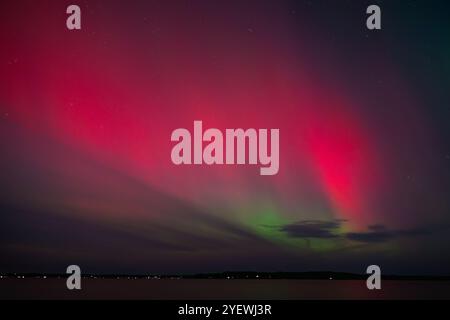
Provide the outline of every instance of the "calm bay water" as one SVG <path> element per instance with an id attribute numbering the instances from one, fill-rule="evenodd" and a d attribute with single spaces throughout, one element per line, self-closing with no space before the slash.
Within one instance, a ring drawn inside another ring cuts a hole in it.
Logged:
<path id="1" fill-rule="evenodd" d="M 139 279 L 135 280 L 123 279 L 82 279 L 82 291 L 70 291 L 66 288 L 65 279 L 16 279 L 8 278 L 0 280 L 0 299 L 145 299 L 163 299 L 191 300 L 216 299 L 366 299 L 450 299 L 450 281 L 426 281 L 386 280 L 382 281 L 382 289 L 377 291 L 371 291 L 366 288 L 365 281 L 359 280 L 222 280 L 210 279 L 206 280 L 192 279 Z"/>

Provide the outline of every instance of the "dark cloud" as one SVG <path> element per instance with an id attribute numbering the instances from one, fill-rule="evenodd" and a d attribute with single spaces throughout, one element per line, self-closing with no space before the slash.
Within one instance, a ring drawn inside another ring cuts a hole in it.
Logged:
<path id="1" fill-rule="evenodd" d="M 396 235 L 397 234 L 391 232 L 385 231 L 371 231 L 367 232 L 350 232 L 346 234 L 345 235 L 346 238 L 352 240 L 362 242 L 372 243 L 385 242 L 395 237 Z"/>
<path id="2" fill-rule="evenodd" d="M 368 225 L 366 231 L 341 233 L 338 232 L 339 228 L 348 221 L 336 219 L 331 221 L 309 220 L 300 221 L 280 227 L 281 231 L 285 232 L 290 236 L 298 238 L 310 238 L 333 239 L 339 238 L 346 239 L 358 242 L 369 243 L 380 243 L 389 241 L 394 239 L 429 235 L 450 229 L 450 226 L 446 225 L 433 225 L 429 226 L 398 230 L 391 230 L 382 224 Z"/>
<path id="3" fill-rule="evenodd" d="M 339 236 L 335 232 L 340 226 L 342 222 L 338 220 L 327 221 L 313 220 L 306 220 L 304 221 L 300 221 L 295 223 L 282 226 L 280 230 L 285 232 L 289 235 L 293 237 L 306 238 L 335 238 Z"/>
<path id="4" fill-rule="evenodd" d="M 381 225 L 373 225 L 368 227 L 368 232 L 351 232 L 346 234 L 345 237 L 351 240 L 362 242 L 370 243 L 374 243 L 385 242 L 393 239 L 432 235 L 433 234 L 439 233 L 450 229 L 450 225 L 431 225 L 427 226 L 408 229 L 394 230 L 388 230 L 385 226 Z"/>

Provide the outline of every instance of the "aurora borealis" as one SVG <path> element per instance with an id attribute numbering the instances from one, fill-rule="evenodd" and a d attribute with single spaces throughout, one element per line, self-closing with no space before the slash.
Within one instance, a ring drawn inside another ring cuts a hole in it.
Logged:
<path id="1" fill-rule="evenodd" d="M 383 9 L 383 30 L 369 31 L 365 26 L 367 1 L 70 1 L 17 1 L 1 1 L 0 102 L 0 272 L 58 272 L 74 262 L 89 272 L 109 273 L 176 272 L 212 272 L 230 270 L 285 271 L 332 270 L 363 272 L 368 264 L 378 264 L 391 273 L 447 274 L 450 269 L 450 44 L 450 5 L 444 1 L 376 1 Z M 261 177 L 258 166 L 176 166 L 170 161 L 173 129 L 191 127 L 194 120 L 201 120 L 207 128 L 280 128 L 279 173 Z M 76 2 L 82 10 L 82 30 L 69 31 L 65 28 L 66 6 Z"/>

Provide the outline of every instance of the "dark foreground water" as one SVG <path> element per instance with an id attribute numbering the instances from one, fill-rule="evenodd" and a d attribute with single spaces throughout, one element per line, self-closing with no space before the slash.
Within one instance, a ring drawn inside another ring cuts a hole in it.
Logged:
<path id="1" fill-rule="evenodd" d="M 365 281 L 356 280 L 219 280 L 139 279 L 135 280 L 121 279 L 82 279 L 82 290 L 69 291 L 66 287 L 65 279 L 0 279 L 0 299 L 157 299 L 198 300 L 209 299 L 273 299 L 450 299 L 450 281 L 405 281 L 386 280 L 382 281 L 382 289 L 377 291 L 370 291 L 366 288 Z"/>

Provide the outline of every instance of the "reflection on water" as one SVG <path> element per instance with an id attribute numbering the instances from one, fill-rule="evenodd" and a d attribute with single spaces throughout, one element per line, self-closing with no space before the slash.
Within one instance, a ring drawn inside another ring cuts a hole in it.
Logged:
<path id="1" fill-rule="evenodd" d="M 82 290 L 76 291 L 69 291 L 66 287 L 65 279 L 10 279 L 0 279 L 0 299 L 177 299 L 181 300 L 208 299 L 450 299 L 450 281 L 426 281 L 386 280 L 382 281 L 382 289 L 369 291 L 366 287 L 365 281 L 361 280 L 234 280 L 163 279 L 161 280 L 149 279 L 130 280 L 126 279 L 82 279 Z"/>

